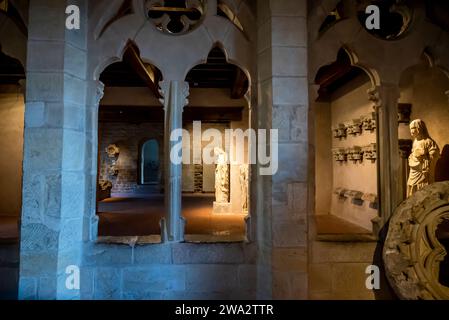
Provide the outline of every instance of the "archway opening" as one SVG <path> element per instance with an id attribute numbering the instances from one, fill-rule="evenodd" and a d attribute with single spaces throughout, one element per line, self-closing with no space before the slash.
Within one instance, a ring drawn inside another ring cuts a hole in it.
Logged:
<path id="1" fill-rule="evenodd" d="M 440 69 L 434 65 L 431 56 L 424 52 L 421 63 L 404 70 L 400 78 L 400 97 L 398 102 L 399 110 L 399 129 L 398 133 L 402 160 L 401 165 L 402 176 L 400 181 L 403 199 L 407 198 L 411 193 L 430 183 L 449 180 L 449 133 L 447 129 L 447 124 L 449 120 L 449 77 Z M 411 127 L 418 123 L 420 119 L 426 128 L 423 136 L 412 137 L 411 132 Z M 418 155 L 422 150 L 424 154 Z"/>
<path id="2" fill-rule="evenodd" d="M 104 96 L 100 103 L 98 122 L 98 157 L 97 214 L 99 218 L 98 236 L 102 240 L 114 242 L 126 242 L 128 237 L 138 237 L 138 243 L 157 243 L 161 241 L 160 219 L 165 215 L 163 174 L 164 144 L 164 110 L 160 102 L 159 83 L 162 79 L 161 72 L 153 65 L 142 60 L 137 47 L 130 42 L 124 53 L 123 61 L 112 64 L 106 68 L 100 76 L 100 80 L 105 85 Z"/>
<path id="3" fill-rule="evenodd" d="M 352 65 L 350 57 L 345 49 L 341 48 L 338 53 L 336 61 L 319 69 L 315 78 L 315 84 L 319 86 L 317 100 L 313 102 L 315 114 L 315 180 L 316 184 L 315 203 L 317 236 L 318 240 L 333 240 L 337 239 L 349 241 L 373 239 L 373 229 L 372 220 L 378 216 L 378 180 L 377 157 L 377 116 L 367 92 L 373 85 L 367 73 L 362 69 Z"/>
<path id="4" fill-rule="evenodd" d="M 186 78 L 190 85 L 189 105 L 185 107 L 183 115 L 183 127 L 188 137 L 183 137 L 183 154 L 187 154 L 191 162 L 183 165 L 183 193 L 182 214 L 186 221 L 185 237 L 186 241 L 199 242 L 227 242 L 242 241 L 246 239 L 245 225 L 245 218 L 248 214 L 248 158 L 244 156 L 240 161 L 232 161 L 232 154 L 244 155 L 248 153 L 248 139 L 241 135 L 232 137 L 233 133 L 244 133 L 249 127 L 249 107 L 248 102 L 245 98 L 249 85 L 249 81 L 243 70 L 236 66 L 227 62 L 225 54 L 219 47 L 215 47 L 210 52 L 206 63 L 197 66 L 190 70 Z"/>

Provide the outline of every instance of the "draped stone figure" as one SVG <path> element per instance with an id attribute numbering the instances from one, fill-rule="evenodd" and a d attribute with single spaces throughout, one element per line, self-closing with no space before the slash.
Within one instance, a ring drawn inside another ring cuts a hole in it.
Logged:
<path id="1" fill-rule="evenodd" d="M 248 174 L 249 168 L 247 164 L 244 164 L 240 166 L 240 174 L 239 179 L 240 177 L 241 193 L 241 203 L 243 212 L 247 212 L 248 210 Z"/>
<path id="2" fill-rule="evenodd" d="M 434 170 L 437 158 L 439 157 L 439 148 L 433 139 L 429 136 L 427 128 L 423 120 L 417 119 L 410 123 L 410 131 L 413 141 L 412 150 L 408 160 L 410 171 L 407 186 L 407 197 L 410 197 L 411 195 L 425 186 L 431 184 L 434 180 Z"/>
<path id="3" fill-rule="evenodd" d="M 216 156 L 215 183 L 215 187 L 216 203 L 229 203 L 229 169 L 227 161 L 227 156 L 225 151 L 218 147 L 214 148 L 214 152 Z"/>

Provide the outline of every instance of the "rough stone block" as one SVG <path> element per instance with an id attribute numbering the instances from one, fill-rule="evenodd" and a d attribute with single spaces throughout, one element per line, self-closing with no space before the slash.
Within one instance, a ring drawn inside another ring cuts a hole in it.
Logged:
<path id="1" fill-rule="evenodd" d="M 281 184 L 296 182 L 306 182 L 308 174 L 307 169 L 308 169 L 307 164 L 308 157 L 307 152 L 307 144 L 303 143 L 279 143 L 279 161 L 279 168 L 276 174 L 272 176 L 273 186 L 277 187 Z"/>
<path id="2" fill-rule="evenodd" d="M 173 259 L 175 264 L 236 264 L 243 263 L 244 259 L 244 252 L 242 244 L 191 244 L 183 243 L 173 245 Z"/>
<path id="3" fill-rule="evenodd" d="M 91 243 L 87 243 L 84 248 L 84 266 L 110 266 L 112 265 L 117 266 L 130 265 L 132 262 L 132 247 L 125 245 L 99 244 Z"/>
<path id="4" fill-rule="evenodd" d="M 308 298 L 308 279 L 306 273 L 286 272 L 275 272 L 273 275 L 273 299 L 284 299 L 303 300 Z"/>
<path id="5" fill-rule="evenodd" d="M 18 295 L 20 300 L 36 300 L 37 298 L 37 280 L 36 278 L 26 277 L 21 277 L 19 283 L 19 293 Z"/>
<path id="6" fill-rule="evenodd" d="M 61 73 L 47 73 L 29 72 L 27 75 L 27 102 L 41 101 L 52 102 L 59 102 L 63 101 L 64 83 L 64 75 Z"/>
<path id="7" fill-rule="evenodd" d="M 170 245 L 160 244 L 156 245 L 150 245 L 138 246 L 140 245 L 135 246 L 133 250 L 134 262 L 132 262 L 136 265 L 141 265 L 164 264 L 168 264 L 172 263 L 172 250 Z"/>
<path id="8" fill-rule="evenodd" d="M 307 67 L 308 63 L 307 58 L 307 49 L 300 47 L 273 47 L 271 57 L 272 55 L 272 76 L 291 77 L 307 77 Z"/>
<path id="9" fill-rule="evenodd" d="M 28 52 L 29 52 L 27 64 L 28 68 L 27 72 L 60 72 L 64 71 L 64 61 L 65 47 L 64 42 L 56 41 L 50 41 L 30 40 L 28 43 Z"/>
<path id="10" fill-rule="evenodd" d="M 296 105 L 308 105 L 308 86 L 306 77 L 274 77 L 272 81 L 273 81 L 273 104 L 281 106 L 285 105 L 289 106 Z"/>
<path id="11" fill-rule="evenodd" d="M 25 127 L 29 128 L 30 127 L 40 127 L 44 125 L 45 123 L 45 104 L 42 102 L 28 102 L 30 103 L 26 103 L 25 112 Z"/>
<path id="12" fill-rule="evenodd" d="M 307 17 L 307 0 L 270 0 L 270 4 L 271 12 L 273 16 L 296 16 Z"/>
<path id="13" fill-rule="evenodd" d="M 62 186 L 61 205 L 61 218 L 68 219 L 74 218 L 77 219 L 81 219 L 83 216 L 85 208 L 85 199 L 86 195 L 85 190 L 85 174 L 80 172 L 63 172 L 61 182 Z"/>
<path id="14" fill-rule="evenodd" d="M 312 261 L 313 263 L 336 262 L 372 262 L 376 245 L 376 242 L 372 243 L 351 243 L 345 242 L 341 243 L 321 242 L 316 241 L 311 245 Z"/>
<path id="15" fill-rule="evenodd" d="M 368 300 L 375 299 L 375 295 L 373 290 L 367 289 L 365 283 L 368 276 L 365 272 L 366 268 L 370 263 L 338 263 L 333 265 L 332 274 L 332 286 L 334 297 L 334 299 L 349 299 L 362 300 L 366 299 Z"/>
<path id="16" fill-rule="evenodd" d="M 263 81 L 269 79 L 273 76 L 272 69 L 273 62 L 272 59 L 272 50 L 268 48 L 258 54 L 258 77 L 259 81 Z"/>
<path id="17" fill-rule="evenodd" d="M 141 296 L 148 294 L 150 292 L 160 292 L 168 290 L 176 290 L 180 291 L 185 290 L 185 274 L 183 266 L 152 265 L 144 268 L 141 267 L 137 268 L 127 268 L 123 270 L 123 292 L 128 293 L 132 293 Z"/>
<path id="18" fill-rule="evenodd" d="M 57 271 L 57 251 L 49 251 L 37 253 L 24 253 L 22 250 L 20 258 L 20 277 L 43 277 L 53 275 L 55 275 Z"/>
<path id="19" fill-rule="evenodd" d="M 306 22 L 305 18 L 301 17 L 271 17 L 272 31 L 272 46 L 282 46 L 305 47 L 307 44 L 307 31 Z"/>
<path id="20" fill-rule="evenodd" d="M 308 188 L 307 183 L 292 183 L 288 185 L 288 208 L 289 214 L 293 217 L 305 217 L 307 213 Z"/>
<path id="21" fill-rule="evenodd" d="M 81 270 L 80 277 L 81 275 L 80 281 L 81 299 L 86 300 L 92 300 L 94 296 L 94 279 L 95 269 L 93 268 L 88 268 L 82 267 Z"/>
<path id="22" fill-rule="evenodd" d="M 64 102 L 74 103 L 80 106 L 80 107 L 85 105 L 85 100 L 87 89 L 87 82 L 73 76 L 64 73 Z"/>
<path id="23" fill-rule="evenodd" d="M 277 271 L 291 271 L 307 273 L 307 251 L 305 247 L 302 248 L 297 248 L 293 249 L 287 248 L 273 248 L 272 254 L 273 256 L 273 269 Z"/>
<path id="24" fill-rule="evenodd" d="M 186 289 L 190 291 L 201 292 L 224 292 L 229 291 L 237 287 L 238 279 L 238 266 L 234 265 L 190 265 L 186 267 Z"/>
<path id="25" fill-rule="evenodd" d="M 65 146 L 63 152 L 63 168 L 66 170 L 75 171 L 79 171 L 84 169 L 85 136 L 84 133 L 70 130 L 66 129 L 68 130 L 64 130 L 63 137 Z"/>
<path id="26" fill-rule="evenodd" d="M 311 293 L 326 292 L 330 292 L 332 289 L 332 264 L 328 263 L 321 264 L 310 264 L 309 283 L 309 288 Z"/>
<path id="27" fill-rule="evenodd" d="M 46 226 L 42 224 L 28 224 L 22 226 L 21 239 L 21 250 L 29 252 L 45 252 L 53 250 L 57 250 L 58 246 L 59 234 L 57 231 L 50 229 Z"/>
<path id="28" fill-rule="evenodd" d="M 273 242 L 275 247 L 292 247 L 305 246 L 307 239 L 307 228 L 304 222 L 299 220 L 281 220 L 273 222 Z"/>
<path id="29" fill-rule="evenodd" d="M 61 168 L 62 132 L 60 129 L 29 128 L 25 130 L 24 164 L 23 165 L 24 171 L 31 170 L 34 172 L 41 172 L 48 169 L 57 170 Z M 51 141 L 52 148 L 47 147 Z"/>
<path id="30" fill-rule="evenodd" d="M 66 17 L 65 12 L 65 7 L 62 1 L 59 6 L 60 7 L 54 6 L 50 7 L 45 4 L 35 3 L 30 3 L 30 12 L 34 12 L 29 16 L 29 33 L 28 35 L 29 39 L 56 40 L 63 40 L 65 35 L 65 21 Z"/>
<path id="31" fill-rule="evenodd" d="M 65 46 L 64 63 L 64 71 L 69 74 L 76 77 L 81 79 L 85 78 L 86 71 L 87 57 L 86 51 L 67 43 Z"/>
<path id="32" fill-rule="evenodd" d="M 239 291 L 250 292 L 255 292 L 257 289 L 257 266 L 255 265 L 241 265 L 239 266 L 238 267 L 238 285 Z"/>
<path id="33" fill-rule="evenodd" d="M 46 278 L 44 277 L 39 279 L 38 294 L 38 299 L 41 300 L 55 300 L 57 297 L 56 282 L 56 278 L 54 277 L 50 278 L 52 277 Z"/>
<path id="34" fill-rule="evenodd" d="M 113 268 L 97 268 L 95 275 L 95 282 L 94 299 L 105 300 L 115 300 L 121 298 L 121 273 L 119 269 Z"/>
<path id="35" fill-rule="evenodd" d="M 271 27 L 271 20 L 266 20 L 259 26 L 258 30 L 258 34 L 257 51 L 259 54 L 270 48 L 271 48 L 271 41 L 272 43 L 271 36 L 271 31 L 270 33 Z"/>

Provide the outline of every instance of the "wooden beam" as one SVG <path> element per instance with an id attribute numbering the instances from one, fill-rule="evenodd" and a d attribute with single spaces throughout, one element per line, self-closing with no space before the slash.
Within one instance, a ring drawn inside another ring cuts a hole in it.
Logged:
<path id="1" fill-rule="evenodd" d="M 245 74 L 240 68 L 236 67 L 236 73 L 233 85 L 231 89 L 231 98 L 234 99 L 239 99 L 243 97 L 246 93 L 248 89 L 248 80 Z"/>
<path id="2" fill-rule="evenodd" d="M 123 57 L 123 61 L 129 65 L 141 78 L 147 85 L 157 98 L 161 98 L 158 84 L 161 79 L 160 73 L 155 67 L 151 66 L 146 66 L 143 62 L 140 57 L 140 53 L 137 48 L 134 44 L 129 44 L 127 49 L 126 49 Z"/>

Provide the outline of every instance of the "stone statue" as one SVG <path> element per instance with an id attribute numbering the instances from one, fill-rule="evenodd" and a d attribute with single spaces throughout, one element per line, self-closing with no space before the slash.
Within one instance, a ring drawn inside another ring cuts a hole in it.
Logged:
<path id="1" fill-rule="evenodd" d="M 216 203 L 229 203 L 229 169 L 227 161 L 227 156 L 225 152 L 221 148 L 217 147 L 213 149 L 216 156 L 215 183 L 215 187 Z"/>
<path id="2" fill-rule="evenodd" d="M 433 139 L 429 135 L 425 124 L 422 120 L 418 119 L 410 122 L 410 130 L 413 141 L 412 150 L 408 160 L 410 169 L 410 172 L 407 185 L 407 197 L 410 197 L 412 194 L 433 182 L 434 168 L 437 159 L 439 155 L 439 150 L 437 145 Z"/>
<path id="3" fill-rule="evenodd" d="M 240 174 L 239 179 L 240 177 L 241 193 L 241 203 L 243 211 L 243 212 L 247 212 L 248 210 L 248 178 L 249 168 L 247 164 L 244 164 L 240 166 Z"/>

